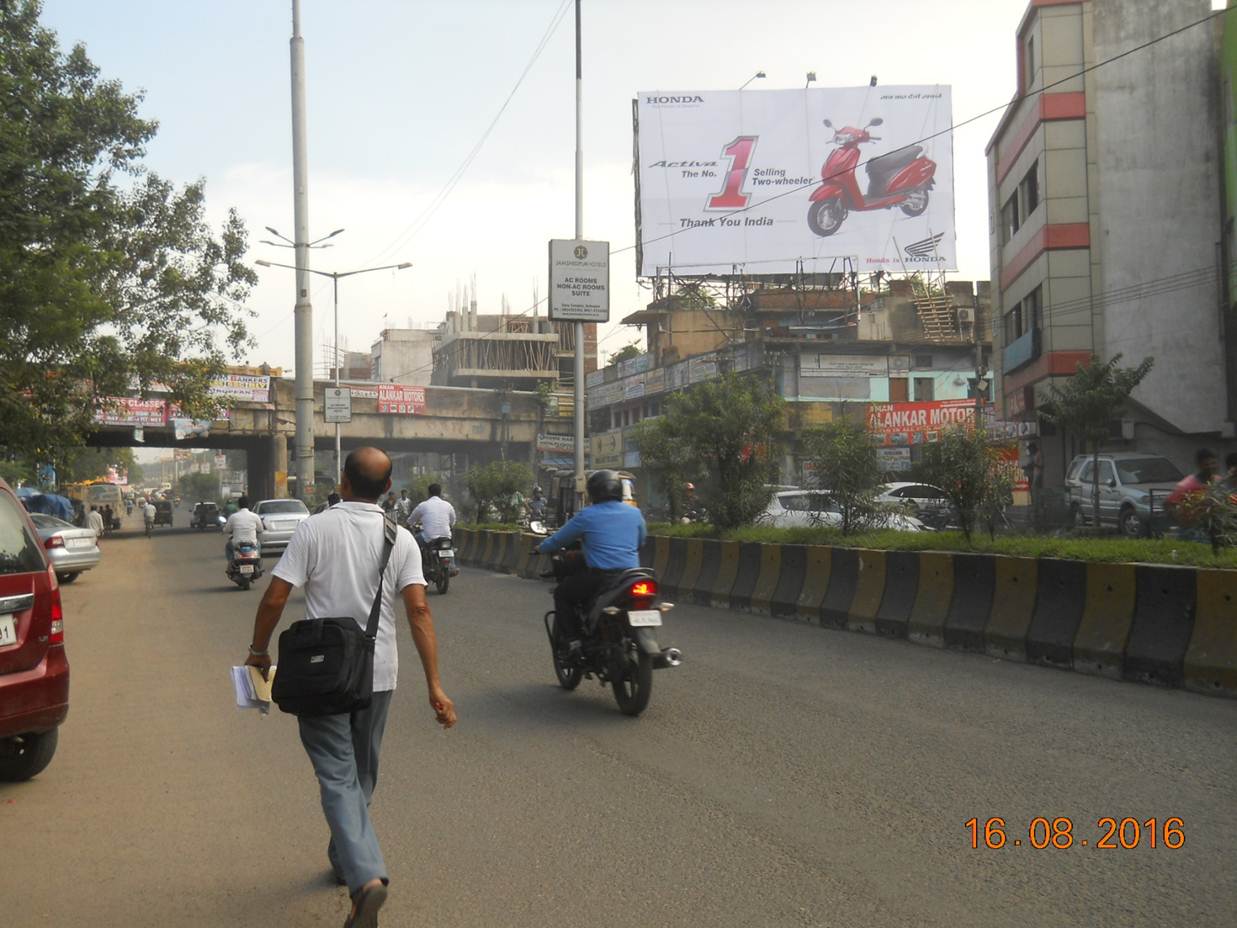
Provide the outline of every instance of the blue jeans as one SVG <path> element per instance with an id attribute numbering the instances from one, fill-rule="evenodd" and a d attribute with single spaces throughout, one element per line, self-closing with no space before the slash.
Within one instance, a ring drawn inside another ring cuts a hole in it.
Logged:
<path id="1" fill-rule="evenodd" d="M 392 692 L 375 692 L 370 708 L 352 713 L 317 717 L 298 717 L 300 736 L 319 782 L 322 807 L 331 835 L 328 858 L 336 874 L 346 883 L 351 895 L 376 877 L 388 882 L 387 869 L 369 816 L 369 807 L 378 776 L 379 756 Z"/>

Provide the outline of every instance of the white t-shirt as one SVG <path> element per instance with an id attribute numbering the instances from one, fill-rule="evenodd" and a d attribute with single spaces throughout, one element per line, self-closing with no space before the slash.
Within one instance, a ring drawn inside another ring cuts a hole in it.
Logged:
<path id="1" fill-rule="evenodd" d="M 249 544 L 258 545 L 258 533 L 262 527 L 261 519 L 247 508 L 243 508 L 229 516 L 223 529 L 223 533 L 229 535 L 234 545 Z"/>
<path id="2" fill-rule="evenodd" d="M 157 512 L 156 508 L 153 504 L 147 503 L 143 509 L 144 519 L 148 521 L 152 521 L 155 519 Z"/>
<path id="3" fill-rule="evenodd" d="M 407 521 L 411 525 L 421 522 L 423 535 L 426 539 L 451 538 L 452 528 L 456 521 L 456 514 L 452 505 L 439 497 L 431 497 L 417 505 Z"/>
<path id="4" fill-rule="evenodd" d="M 296 587 L 304 587 L 308 617 L 352 617 L 364 628 L 378 583 L 378 569 L 384 541 L 382 508 L 375 504 L 346 501 L 301 522 L 272 573 Z M 395 605 L 400 593 L 412 583 L 425 585 L 419 548 L 407 530 L 400 527 L 385 573 L 374 661 L 374 692 L 395 690 L 398 666 L 396 644 Z"/>
<path id="5" fill-rule="evenodd" d="M 95 531 L 97 536 L 102 536 L 105 528 L 102 514 L 93 509 L 87 516 L 88 527 Z"/>

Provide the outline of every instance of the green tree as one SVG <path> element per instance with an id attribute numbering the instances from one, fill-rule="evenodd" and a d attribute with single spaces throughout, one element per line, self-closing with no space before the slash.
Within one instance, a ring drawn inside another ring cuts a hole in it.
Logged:
<path id="1" fill-rule="evenodd" d="M 428 498 L 428 487 L 432 484 L 438 484 L 445 488 L 447 481 L 438 474 L 413 475 L 408 482 L 407 487 L 409 494 L 414 506 Z"/>
<path id="2" fill-rule="evenodd" d="M 477 512 L 477 522 L 482 523 L 489 521 L 488 514 L 491 509 L 496 510 L 501 522 L 516 523 L 520 515 L 520 500 L 532 485 L 532 472 L 526 464 L 509 460 L 500 460 L 471 468 L 467 473 L 465 479 L 469 493 Z"/>
<path id="3" fill-rule="evenodd" d="M 827 492 L 841 516 L 841 530 L 844 535 L 876 527 L 884 514 L 876 502 L 880 475 L 875 446 L 864 425 L 842 420 L 805 434 L 804 439 L 807 452 L 816 469 L 821 488 Z"/>
<path id="4" fill-rule="evenodd" d="M 622 362 L 641 356 L 644 352 L 636 341 L 621 348 L 610 356 L 607 363 L 607 367 L 615 366 Z"/>
<path id="5" fill-rule="evenodd" d="M 938 441 L 925 446 L 923 458 L 918 472 L 923 480 L 942 489 L 956 512 L 960 527 L 968 543 L 977 524 L 986 524 L 990 535 L 995 535 L 995 526 L 1004 509 L 1012 500 L 1012 479 L 1003 464 L 998 446 L 982 431 L 959 426 L 944 431 Z"/>
<path id="6" fill-rule="evenodd" d="M 769 502 L 767 485 L 772 482 L 776 467 L 774 456 L 775 434 L 783 427 L 784 403 L 766 379 L 731 373 L 671 396 L 665 403 L 664 426 L 680 437 L 690 460 L 694 462 L 706 476 L 702 498 L 713 523 L 722 528 L 733 528 L 750 522 Z"/>
<path id="7" fill-rule="evenodd" d="M 144 389 L 157 381 L 168 385 L 172 397 L 191 417 L 214 415 L 206 384 L 225 364 L 224 344 L 234 356 L 247 342 L 243 302 L 257 277 L 243 262 L 247 246 L 244 226 L 233 211 L 216 237 L 205 223 L 203 182 L 179 188 L 145 169 L 142 160 L 158 124 L 137 115 L 142 95 L 126 93 L 117 81 L 103 78 L 81 44 L 62 52 L 55 33 L 39 25 L 39 0 L 0 0 L 0 295 L 0 446 L 22 449 L 59 465 L 62 450 L 80 443 L 100 398 L 128 393 L 134 380 Z"/>
<path id="8" fill-rule="evenodd" d="M 218 501 L 219 493 L 219 481 L 217 475 L 196 473 L 192 473 L 181 476 L 178 482 L 178 492 L 182 499 L 191 505 L 199 501 Z"/>
<path id="9" fill-rule="evenodd" d="M 704 481 L 698 464 L 682 435 L 675 431 L 674 423 L 666 417 L 660 416 L 643 420 L 635 427 L 635 442 L 640 454 L 641 470 L 654 484 L 660 487 L 667 500 L 670 520 L 675 523 L 684 510 L 685 483 Z"/>
<path id="10" fill-rule="evenodd" d="M 1111 424 L 1118 416 L 1133 391 L 1152 369 L 1154 359 L 1147 357 L 1135 368 L 1118 367 L 1122 354 L 1117 354 L 1105 363 L 1093 355 L 1087 363 L 1079 365 L 1074 374 L 1061 386 L 1051 385 L 1049 402 L 1041 409 L 1045 417 L 1065 431 L 1081 439 L 1093 455 L 1092 523 L 1098 531 L 1100 523 L 1099 456 L 1101 445 L 1109 435 Z"/>

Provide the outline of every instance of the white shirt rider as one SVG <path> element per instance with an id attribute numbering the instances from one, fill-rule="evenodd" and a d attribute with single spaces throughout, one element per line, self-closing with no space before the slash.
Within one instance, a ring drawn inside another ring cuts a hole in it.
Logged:
<path id="1" fill-rule="evenodd" d="M 156 508 L 152 503 L 148 502 L 144 506 L 143 510 L 144 522 L 153 523 L 157 514 Z"/>
<path id="2" fill-rule="evenodd" d="M 224 534 L 230 536 L 231 542 L 235 545 L 247 544 L 258 545 L 258 533 L 262 527 L 261 519 L 246 507 L 239 509 L 229 517 L 222 530 Z"/>
<path id="3" fill-rule="evenodd" d="M 456 521 L 456 512 L 451 504 L 439 496 L 434 495 L 417 505 L 408 518 L 409 527 L 414 526 L 419 522 L 422 527 L 419 536 L 427 542 L 437 538 L 451 538 L 453 527 Z"/>

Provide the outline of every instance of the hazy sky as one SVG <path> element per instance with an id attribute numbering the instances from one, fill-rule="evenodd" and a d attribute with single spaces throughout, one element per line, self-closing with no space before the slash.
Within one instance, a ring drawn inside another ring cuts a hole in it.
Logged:
<path id="1" fill-rule="evenodd" d="M 335 248 L 315 253 L 314 266 L 331 271 L 412 260 L 413 270 L 370 274 L 341 284 L 341 342 L 366 352 L 384 324 L 429 326 L 441 320 L 450 289 L 476 275 L 481 312 L 497 312 L 504 292 L 516 313 L 531 306 L 535 286 L 546 294 L 546 240 L 573 235 L 574 64 L 571 11 L 561 22 L 467 173 L 432 216 L 425 211 L 480 138 L 521 74 L 563 0 L 301 0 L 307 65 L 311 235 L 344 228 Z M 760 69 L 769 75 L 752 88 L 802 88 L 806 71 L 816 71 L 818 87 L 865 85 L 873 73 L 884 84 L 951 84 L 955 123 L 1009 101 L 1014 87 L 1014 31 L 1028 0 L 953 0 L 930 7 L 917 0 L 729 2 L 725 0 L 584 0 L 584 75 L 585 235 L 621 247 L 634 243 L 631 101 L 638 89 L 732 89 Z M 291 252 L 258 244 L 268 224 L 292 236 L 289 62 L 290 0 L 215 0 L 193 3 L 156 0 L 45 0 L 44 22 L 59 32 L 63 46 L 82 40 L 105 75 L 147 95 L 142 112 L 162 125 L 146 163 L 178 182 L 205 177 L 210 214 L 218 219 L 234 205 L 250 227 L 252 257 L 291 262 Z M 960 278 L 988 279 L 985 147 L 999 117 L 993 115 L 958 130 L 954 140 Z M 253 292 L 255 346 L 246 361 L 292 366 L 293 271 L 259 269 L 261 283 Z M 641 308 L 649 293 L 636 285 L 633 252 L 612 265 L 612 319 Z M 314 290 L 316 358 L 331 338 L 330 281 Z M 604 328 L 603 355 L 636 338 L 637 331 Z"/>

